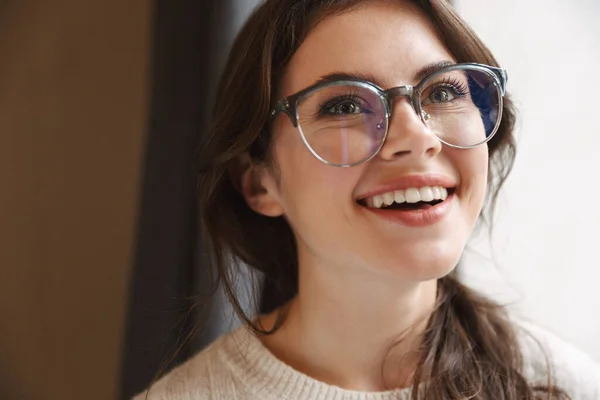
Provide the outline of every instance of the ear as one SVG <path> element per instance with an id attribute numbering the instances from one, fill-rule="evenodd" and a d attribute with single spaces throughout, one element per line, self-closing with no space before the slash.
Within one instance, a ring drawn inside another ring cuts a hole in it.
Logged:
<path id="1" fill-rule="evenodd" d="M 260 214 L 271 217 L 277 217 L 283 215 L 284 211 L 279 199 L 276 181 L 271 172 L 265 165 L 253 162 L 247 154 L 241 160 L 240 169 L 240 173 L 237 178 L 239 183 L 239 189 L 246 202 L 251 209 Z"/>

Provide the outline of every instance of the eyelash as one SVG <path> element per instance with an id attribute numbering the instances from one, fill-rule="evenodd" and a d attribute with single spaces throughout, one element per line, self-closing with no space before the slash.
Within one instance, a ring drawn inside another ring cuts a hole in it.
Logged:
<path id="1" fill-rule="evenodd" d="M 456 95 L 463 96 L 469 93 L 468 87 L 465 83 L 460 81 L 456 78 L 445 78 L 445 79 L 431 86 L 430 91 L 435 90 L 439 88 L 452 88 L 457 92 Z"/>
<path id="2" fill-rule="evenodd" d="M 326 102 L 319 106 L 319 111 L 318 115 L 323 115 L 327 114 L 330 109 L 335 106 L 343 102 L 348 101 L 363 105 L 364 101 L 354 93 L 348 93 L 346 94 L 339 95 L 333 98 L 326 101 Z"/>

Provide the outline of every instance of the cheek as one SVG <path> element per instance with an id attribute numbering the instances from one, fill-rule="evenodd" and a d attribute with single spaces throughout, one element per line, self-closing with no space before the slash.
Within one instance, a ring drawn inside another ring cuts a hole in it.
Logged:
<path id="1" fill-rule="evenodd" d="M 488 151 L 487 146 L 483 145 L 473 149 L 459 151 L 457 162 L 459 172 L 461 180 L 461 192 L 464 200 L 466 200 L 468 206 L 473 215 L 479 215 L 484 202 L 488 179 Z"/>
<path id="2" fill-rule="evenodd" d="M 285 215 L 298 241 L 312 250 L 312 252 L 320 253 L 320 249 L 329 249 L 339 247 L 339 235 L 352 229 L 356 204 L 353 198 L 354 190 L 365 167 L 342 168 L 329 166 L 316 159 L 304 146 L 301 140 L 295 141 L 289 137 L 276 145 L 276 158 L 278 162 L 280 171 L 279 184 L 279 199 Z"/>
<path id="3" fill-rule="evenodd" d="M 309 213 L 313 214 L 323 212 L 328 208 L 332 208 L 345 198 L 351 200 L 353 189 L 357 184 L 362 168 L 358 167 L 352 168 L 340 168 L 327 165 L 315 158 L 305 146 L 295 129 L 291 130 L 285 128 L 277 139 L 274 148 L 275 156 L 280 172 L 280 199 L 288 217 L 293 219 L 293 215 Z"/>

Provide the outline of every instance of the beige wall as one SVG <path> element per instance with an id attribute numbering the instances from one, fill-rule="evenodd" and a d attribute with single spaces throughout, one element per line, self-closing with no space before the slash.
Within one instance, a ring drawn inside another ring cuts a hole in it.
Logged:
<path id="1" fill-rule="evenodd" d="M 146 119 L 150 2 L 142 0 L 56 0 L 21 0 L 0 2 L 0 399 L 116 399 L 118 369 L 129 271 Z"/>

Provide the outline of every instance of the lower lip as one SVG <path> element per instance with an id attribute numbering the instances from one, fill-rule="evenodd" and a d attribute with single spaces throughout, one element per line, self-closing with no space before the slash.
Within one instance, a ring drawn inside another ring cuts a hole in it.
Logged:
<path id="1" fill-rule="evenodd" d="M 454 201 L 455 194 L 451 194 L 446 200 L 439 204 L 425 209 L 413 210 L 386 210 L 364 207 L 369 211 L 381 217 L 407 226 L 416 227 L 423 227 L 435 224 L 442 220 L 451 211 Z"/>

